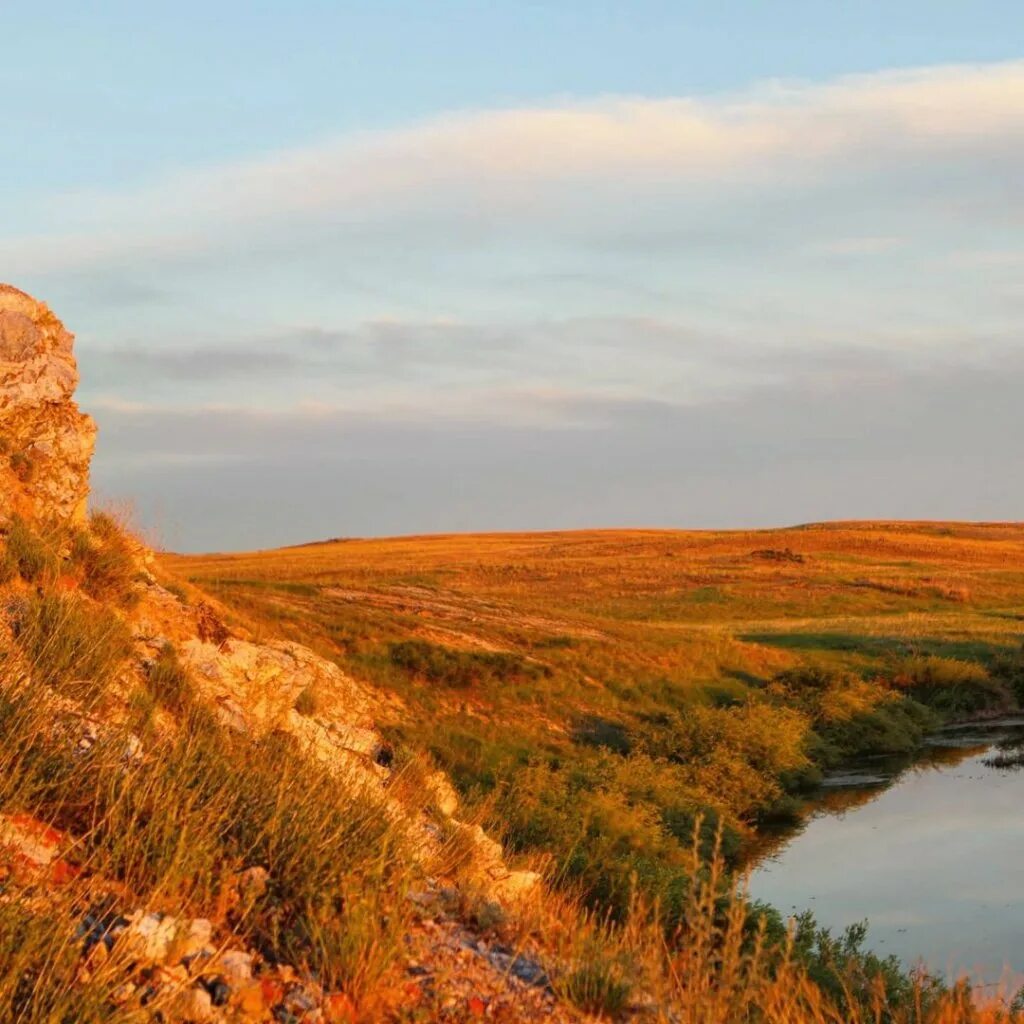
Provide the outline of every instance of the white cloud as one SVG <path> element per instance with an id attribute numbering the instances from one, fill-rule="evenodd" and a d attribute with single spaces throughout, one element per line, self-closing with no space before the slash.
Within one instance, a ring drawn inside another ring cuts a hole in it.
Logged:
<path id="1" fill-rule="evenodd" d="M 125 261 L 158 255 L 180 257 L 223 243 L 232 233 L 271 229 L 288 234 L 299 224 L 328 217 L 365 228 L 367 221 L 414 221 L 418 215 L 469 222 L 505 215 L 599 219 L 602 206 L 650 191 L 722 190 L 818 184 L 842 176 L 878 173 L 922 175 L 941 173 L 943 161 L 976 160 L 991 170 L 1002 161 L 1017 168 L 1024 141 L 1024 61 L 1004 64 L 949 66 L 848 77 L 825 84 L 768 83 L 743 94 L 705 99 L 654 99 L 613 97 L 573 105 L 457 113 L 398 130 L 353 135 L 241 163 L 179 172 L 125 194 L 73 193 L 48 200 L 49 219 L 38 235 L 0 240 L 0 261 L 36 273 L 73 269 L 101 260 Z"/>

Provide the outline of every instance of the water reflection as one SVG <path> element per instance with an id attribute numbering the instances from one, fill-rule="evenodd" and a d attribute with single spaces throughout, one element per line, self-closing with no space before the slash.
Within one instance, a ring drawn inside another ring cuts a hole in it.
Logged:
<path id="1" fill-rule="evenodd" d="M 1024 718 L 949 728 L 934 737 L 921 757 L 912 763 L 880 759 L 868 760 L 826 786 L 799 826 L 767 838 L 757 852 L 757 865 L 751 876 L 751 893 L 787 914 L 811 908 L 820 923 L 837 931 L 866 917 L 870 923 L 868 946 L 883 954 L 895 953 L 909 965 L 922 958 L 932 969 L 999 980 L 1009 967 L 1015 975 L 1024 972 L 1024 772 L 1016 770 L 1024 764 Z"/>

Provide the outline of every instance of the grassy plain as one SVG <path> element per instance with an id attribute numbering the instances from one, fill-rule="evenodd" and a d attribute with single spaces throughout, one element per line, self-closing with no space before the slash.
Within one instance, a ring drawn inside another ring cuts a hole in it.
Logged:
<path id="1" fill-rule="evenodd" d="M 1024 686 L 1020 632 L 1024 528 L 1001 526 L 855 524 L 758 533 L 622 532 L 342 541 L 274 552 L 162 558 L 161 575 L 193 605 L 215 593 L 242 632 L 300 638 L 380 689 L 379 717 L 393 741 L 397 786 L 426 787 L 423 752 L 452 773 L 472 814 L 503 835 L 511 854 L 547 864 L 554 886 L 511 919 L 470 898 L 450 911 L 459 926 L 491 941 L 532 943 L 562 1004 L 610 1018 L 716 1024 L 987 1024 L 1021 1019 L 996 1002 L 980 1006 L 964 986 L 951 991 L 864 951 L 860 931 L 830 936 L 805 917 L 788 933 L 777 916 L 749 907 L 729 863 L 830 764 L 864 750 L 909 750 L 940 717 L 994 713 L 1018 706 Z M 481 1002 L 396 1004 L 410 943 L 426 925 L 404 896 L 424 878 L 371 791 L 347 786 L 273 735 L 257 742 L 224 729 L 196 698 L 192 680 L 170 647 L 134 674 L 127 622 L 137 597 L 131 543 L 101 516 L 85 530 L 59 538 L 14 521 L 0 546 L 0 588 L 8 614 L 0 662 L 0 811 L 11 821 L 29 819 L 74 837 L 74 857 L 43 915 L 31 900 L 5 899 L 0 909 L 0 1016 L 29 1024 L 150 1020 L 147 987 L 124 996 L 123 976 L 135 966 L 112 955 L 102 970 L 82 973 L 81 915 L 112 887 L 125 904 L 203 914 L 274 964 L 280 955 L 343 996 L 344 1021 L 476 1020 Z M 102 721 L 116 693 L 126 717 L 85 750 L 53 723 L 55 701 Z M 270 884 L 240 909 L 230 898 L 238 867 L 270 864 Z M 435 875 L 455 872 L 460 851 L 445 844 Z M 316 713 L 319 696 L 308 687 L 295 701 L 300 714 Z M 153 728 L 157 710 L 176 722 L 170 731 Z M 124 753 L 141 735 L 144 757 Z"/>
<path id="2" fill-rule="evenodd" d="M 398 747 L 428 750 L 516 851 L 549 857 L 555 874 L 579 886 L 599 906 L 622 910 L 636 881 L 672 912 L 686 886 L 679 865 L 697 817 L 726 828 L 725 852 L 735 858 L 764 821 L 797 813 L 799 795 L 828 767 L 861 752 L 908 751 L 940 717 L 997 712 L 1016 705 L 1021 682 L 1020 640 L 1024 621 L 1024 525 L 851 522 L 761 531 L 696 532 L 645 530 L 346 539 L 264 552 L 162 557 L 163 568 L 217 596 L 252 630 L 309 643 L 388 694 L 383 723 Z"/>

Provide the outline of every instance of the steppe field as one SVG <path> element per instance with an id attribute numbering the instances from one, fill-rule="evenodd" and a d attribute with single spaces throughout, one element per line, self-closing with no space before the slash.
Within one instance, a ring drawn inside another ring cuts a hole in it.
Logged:
<path id="1" fill-rule="evenodd" d="M 342 539 L 272 551 L 161 557 L 163 569 L 222 601 L 239 626 L 263 637 L 283 636 L 310 644 L 389 696 L 385 725 L 397 751 L 426 749 L 514 851 L 547 859 L 551 872 L 580 887 L 603 908 L 626 899 L 633 876 L 671 906 L 680 864 L 698 819 L 707 836 L 720 825 L 726 854 L 739 863 L 764 826 L 799 818 L 802 798 L 823 771 L 857 755 L 910 751 L 939 718 L 1003 712 L 1017 706 L 1024 597 L 1024 527 L 1012 524 L 876 523 L 810 525 L 778 530 L 708 532 L 633 530 Z"/>

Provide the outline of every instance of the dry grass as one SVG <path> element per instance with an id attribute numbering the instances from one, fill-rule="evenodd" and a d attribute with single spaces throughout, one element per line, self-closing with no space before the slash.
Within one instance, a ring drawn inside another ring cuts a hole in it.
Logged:
<path id="1" fill-rule="evenodd" d="M 897 645 L 1008 644 L 1019 631 L 1024 574 L 1024 527 L 941 524 L 841 524 L 779 531 L 727 532 L 617 531 L 514 535 L 470 535 L 346 541 L 247 554 L 165 557 L 163 563 L 177 573 L 234 594 L 284 627 L 313 600 L 337 648 L 358 647 L 375 629 L 382 635 L 420 636 L 456 647 L 530 650 L 546 661 L 693 682 L 720 680 L 737 670 L 762 675 L 789 661 L 792 647 L 771 642 L 772 635 L 787 636 L 807 652 L 823 651 L 830 634 L 833 654 L 844 635 L 862 642 L 845 653 L 869 654 L 872 639 Z M 765 559 L 765 550 L 787 550 L 801 561 Z"/>
<path id="2" fill-rule="evenodd" d="M 1022 690 L 1019 652 L 1024 612 L 1024 527 L 1016 524 L 842 523 L 772 531 L 598 531 L 342 540 L 268 552 L 162 557 L 162 569 L 216 594 L 255 634 L 300 639 L 398 698 L 383 712 L 393 739 L 438 761 L 492 827 L 501 827 L 511 850 L 551 857 L 554 880 L 582 904 L 564 958 L 578 965 L 559 981 L 568 999 L 607 1011 L 637 997 L 636 971 L 685 1022 L 967 1021 L 973 1012 L 958 994 L 930 1001 L 924 988 L 905 991 L 898 1008 L 860 979 L 856 999 L 824 989 L 807 974 L 807 948 L 779 960 L 779 944 L 752 941 L 743 903 L 723 877 L 695 889 L 690 835 L 704 815 L 699 854 L 706 858 L 717 827 L 729 863 L 765 815 L 792 814 L 793 794 L 822 765 L 856 750 L 908 750 L 935 718 L 903 692 L 932 700 L 939 713 L 999 708 Z"/>
<path id="3" fill-rule="evenodd" d="M 877 696 L 862 679 L 831 676 L 824 668 L 870 668 L 898 653 L 906 688 L 942 690 L 990 678 L 962 665 L 1008 651 L 1014 639 L 1018 575 L 1004 567 L 1024 538 L 1011 528 L 844 528 L 769 535 L 596 534 L 363 542 L 248 556 L 166 561 L 173 570 L 202 578 L 257 629 L 301 635 L 363 675 L 402 694 L 392 727 L 407 739 L 394 789 L 422 790 L 431 767 L 424 748 L 463 774 L 467 789 L 493 781 L 475 812 L 502 822 L 513 846 L 552 851 L 566 889 L 541 901 L 517 929 L 543 953 L 553 986 L 565 1001 L 609 1018 L 643 1010 L 650 1021 L 690 1024 L 991 1024 L 1008 1018 L 1000 1005 L 976 1006 L 965 991 L 941 992 L 845 947 L 793 931 L 787 941 L 774 917 L 754 918 L 723 852 L 726 814 L 773 795 L 783 774 L 801 769 L 807 723 L 874 708 Z M 138 1006 L 114 1007 L 111 992 L 124 968 L 115 957 L 83 983 L 75 928 L 102 886 L 128 905 L 207 915 L 247 943 L 301 966 L 360 1004 L 399 962 L 411 915 L 405 889 L 418 879 L 400 826 L 382 810 L 381 797 L 312 767 L 278 736 L 259 743 L 228 733 L 194 704 L 188 678 L 168 649 L 138 685 L 177 718 L 175 731 L 148 735 L 144 756 L 125 759 L 131 717 L 83 750 L 53 723 L 57 697 L 99 700 L 120 671 L 128 649 L 109 606 L 52 588 L 49 569 L 23 571 L 17 555 L 12 646 L 0 661 L 0 812 L 29 814 L 70 834 L 79 878 L 39 912 L 16 899 L 0 903 L 0 1019 L 31 1023 L 138 1020 Z M 897 593 L 856 583 L 894 569 L 904 579 L 965 579 L 966 603 L 910 586 Z M 269 888 L 241 909 L 228 910 L 223 896 L 237 869 L 269 865 Z M 757 679 L 816 663 L 823 672 L 778 681 L 794 693 L 753 698 Z M 454 874 L 467 854 L 455 832 L 442 852 Z M 829 612 L 818 615 L 805 590 L 836 588 Z M 724 812 L 709 831 L 699 807 L 716 800 Z M 28 534 L 14 547 L 31 550 Z"/>

